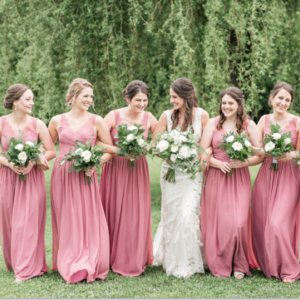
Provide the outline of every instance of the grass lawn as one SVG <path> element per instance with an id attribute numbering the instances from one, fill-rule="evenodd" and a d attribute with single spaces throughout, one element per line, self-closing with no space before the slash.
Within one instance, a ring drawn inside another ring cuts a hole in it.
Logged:
<path id="1" fill-rule="evenodd" d="M 214 277 L 209 273 L 194 275 L 186 280 L 167 276 L 162 267 L 156 267 L 148 266 L 145 272 L 141 276 L 133 278 L 120 276 L 110 271 L 108 275 L 104 281 L 98 280 L 88 284 L 85 282 L 67 286 L 57 271 L 50 271 L 42 276 L 27 281 L 21 284 L 14 284 L 14 275 L 12 271 L 6 271 L 3 256 L 1 250 L 0 259 L 0 298 L 9 298 L 16 297 L 31 298 L 35 297 L 42 298 L 99 298 L 103 297 L 107 298 L 114 297 L 120 298 L 137 297 L 157 298 L 176 297 L 181 297 L 185 298 L 192 297 L 236 297 L 240 298 L 263 297 L 285 298 L 289 297 L 298 298 L 300 295 L 300 281 L 289 285 L 283 284 L 280 280 L 272 279 L 266 279 L 261 271 L 253 271 L 251 276 L 239 281 L 233 278 L 218 278 Z M 155 159 L 149 163 L 151 183 L 152 199 L 152 211 L 153 237 L 154 237 L 160 218 L 160 203 L 161 195 L 159 179 L 161 160 Z M 49 267 L 51 267 L 52 259 L 52 240 L 50 198 L 49 192 L 51 171 L 47 171 L 46 175 L 48 198 L 48 205 L 45 241 L 46 239 L 47 262 Z M 251 178 L 253 183 L 259 167 L 251 167 Z"/>

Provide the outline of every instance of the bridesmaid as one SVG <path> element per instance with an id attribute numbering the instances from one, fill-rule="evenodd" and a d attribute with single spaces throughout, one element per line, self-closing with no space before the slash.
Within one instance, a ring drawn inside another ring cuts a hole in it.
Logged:
<path id="1" fill-rule="evenodd" d="M 46 191 L 45 179 L 43 171 L 37 168 L 34 162 L 30 162 L 27 168 L 15 166 L 14 163 L 9 163 L 5 156 L 0 156 L 0 223 L 3 254 L 7 270 L 13 269 L 15 276 L 15 282 L 20 282 L 42 274 L 47 271 L 44 236 L 46 215 L 46 202 L 47 198 Z M 55 158 L 55 149 L 46 126 L 42 121 L 30 116 L 34 104 L 32 91 L 29 87 L 22 84 L 16 84 L 8 88 L 4 101 L 4 108 L 12 110 L 11 114 L 0 118 L 1 147 L 3 152 L 7 151 L 9 147 L 9 140 L 13 137 L 18 138 L 22 136 L 23 140 L 33 142 L 38 140 L 42 141 L 45 152 L 41 156 L 39 165 L 44 170 L 49 169 L 48 160 Z M 27 180 L 22 182 L 18 179 L 20 174 L 26 174 Z"/>
<path id="2" fill-rule="evenodd" d="M 245 274 L 249 275 L 249 262 L 255 259 L 251 257 L 251 248 L 248 242 L 248 220 L 251 196 L 251 186 L 250 175 L 248 167 L 260 163 L 263 159 L 255 155 L 244 162 L 237 160 L 231 161 L 224 150 L 220 150 L 218 145 L 222 142 L 223 135 L 231 131 L 240 133 L 244 131 L 249 138 L 252 145 L 258 147 L 260 146 L 261 134 L 254 122 L 247 119 L 242 92 L 237 87 L 229 87 L 222 92 L 219 113 L 220 117 L 210 119 L 204 131 L 200 146 L 206 150 L 209 146 L 213 146 L 213 157 L 210 158 L 210 168 L 207 173 L 203 191 L 203 197 L 201 203 L 201 227 L 207 263 L 212 275 L 220 277 L 229 277 L 233 270 L 235 278 L 242 279 Z M 227 174 L 232 168 L 235 169 L 232 175 Z"/>
<path id="3" fill-rule="evenodd" d="M 115 145 L 114 147 L 107 147 L 112 153 L 116 154 L 111 164 L 104 164 L 102 171 L 100 185 L 100 194 L 109 228 L 110 238 L 111 267 L 114 272 L 124 276 L 137 276 L 144 272 L 147 264 L 152 264 L 153 258 L 153 249 L 151 227 L 151 201 L 148 165 L 146 157 L 141 157 L 135 160 L 136 165 L 131 171 L 129 168 L 129 160 L 132 156 L 124 157 L 118 156 L 118 149 Z M 146 84 L 141 81 L 136 80 L 128 84 L 122 95 L 128 104 L 127 107 L 112 111 L 104 118 L 110 130 L 111 136 L 115 144 L 114 136 L 117 134 L 117 126 L 122 123 L 130 124 L 135 123 L 144 125 L 141 127 L 146 130 L 143 134 L 145 141 L 147 138 L 149 129 L 153 134 L 157 121 L 151 113 L 145 111 L 148 104 L 149 90 Z"/>
<path id="4" fill-rule="evenodd" d="M 253 248 L 256 258 L 261 269 L 267 277 L 273 276 L 277 278 L 281 278 L 285 283 L 293 282 L 300 277 L 300 268 L 298 260 L 299 252 L 299 233 L 298 222 L 299 200 L 299 187 L 296 183 L 295 172 L 297 168 L 292 166 L 292 160 L 295 156 L 295 151 L 276 158 L 278 161 L 278 171 L 269 170 L 272 162 L 271 156 L 266 158 L 261 167 L 258 174 L 253 188 L 252 205 L 252 230 Z M 273 114 L 262 116 L 258 124 L 258 127 L 263 135 L 270 132 L 270 124 L 279 124 L 284 132 L 291 131 L 291 138 L 294 148 L 296 147 L 300 126 L 300 118 L 289 113 L 287 111 L 291 104 L 294 97 L 294 92 L 291 86 L 284 82 L 278 82 L 270 93 L 269 104 L 273 110 Z"/>
<path id="5" fill-rule="evenodd" d="M 101 117 L 88 112 L 89 107 L 93 104 L 93 92 L 94 88 L 87 80 L 78 78 L 70 84 L 66 98 L 67 104 L 71 106 L 71 112 L 53 117 L 49 125 L 49 131 L 54 144 L 59 136 L 59 155 L 54 163 L 51 181 L 51 196 L 53 239 L 53 261 L 52 270 L 58 270 L 61 275 L 67 283 L 75 283 L 85 279 L 89 282 L 98 278 L 104 280 L 109 270 L 109 238 L 107 224 L 98 191 L 98 179 L 95 167 L 79 173 L 72 172 L 68 173 L 70 162 L 59 167 L 59 163 L 74 145 L 76 140 L 85 143 L 92 138 L 91 142 L 94 146 L 97 136 L 110 146 L 112 144 L 108 129 L 104 121 Z M 92 176 L 94 184 L 85 184 L 85 176 Z M 107 153 L 103 155 L 103 161 L 107 161 L 113 156 Z"/>

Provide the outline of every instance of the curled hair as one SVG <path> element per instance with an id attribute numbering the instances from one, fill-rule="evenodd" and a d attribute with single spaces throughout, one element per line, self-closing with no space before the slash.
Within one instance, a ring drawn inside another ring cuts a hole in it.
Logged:
<path id="1" fill-rule="evenodd" d="M 22 95 L 28 90 L 30 90 L 31 89 L 27 86 L 22 84 L 14 84 L 8 88 L 6 94 L 4 98 L 3 104 L 4 108 L 11 110 L 13 109 L 13 104 L 14 102 L 19 100 Z"/>
<path id="2" fill-rule="evenodd" d="M 74 79 L 72 83 L 69 86 L 68 91 L 66 97 L 67 104 L 68 106 L 72 106 L 74 104 L 73 102 L 73 98 L 75 98 L 80 94 L 82 90 L 89 87 L 90 88 L 93 90 L 94 90 L 94 86 L 89 82 L 87 80 L 80 78 L 76 78 L 78 79 Z"/>
<path id="3" fill-rule="evenodd" d="M 188 126 L 192 126 L 193 122 L 193 109 L 194 107 L 198 107 L 198 99 L 196 95 L 196 91 L 193 85 L 189 79 L 185 78 L 180 78 L 176 80 L 171 84 L 171 88 L 179 97 L 184 99 L 184 104 L 185 108 L 184 119 L 183 125 L 181 127 L 181 131 L 186 131 L 188 127 Z M 174 109 L 171 116 L 172 121 L 173 125 L 172 124 L 172 129 L 174 129 L 178 126 L 179 120 L 179 110 Z"/>
<path id="4" fill-rule="evenodd" d="M 244 101 L 242 92 L 239 88 L 235 87 L 229 87 L 224 90 L 223 91 L 221 95 L 221 102 L 219 108 L 219 113 L 220 117 L 218 122 L 217 129 L 220 130 L 226 120 L 226 118 L 223 112 L 222 111 L 222 100 L 225 95 L 227 95 L 234 99 L 238 104 L 239 106 L 237 110 L 237 122 L 236 124 L 237 132 L 240 133 L 244 131 L 244 123 L 249 116 L 247 116 L 246 111 L 244 104 Z"/>
<path id="5" fill-rule="evenodd" d="M 149 89 L 147 85 L 143 81 L 137 80 L 133 80 L 135 81 L 130 82 L 127 86 L 123 91 L 122 94 L 126 102 L 126 98 L 129 98 L 131 101 L 133 97 L 140 92 L 148 96 L 146 97 L 149 98 Z"/>
<path id="6" fill-rule="evenodd" d="M 274 99 L 275 97 L 279 92 L 282 89 L 286 90 L 291 96 L 291 102 L 293 101 L 294 97 L 294 91 L 292 87 L 292 86 L 285 82 L 278 82 L 273 88 L 270 93 L 270 94 L 268 102 L 269 106 L 272 107 L 271 103 L 271 99 Z"/>

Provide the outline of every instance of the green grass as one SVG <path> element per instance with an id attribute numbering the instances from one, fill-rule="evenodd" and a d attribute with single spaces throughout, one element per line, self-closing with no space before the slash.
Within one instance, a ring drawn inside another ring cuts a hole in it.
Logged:
<path id="1" fill-rule="evenodd" d="M 214 277 L 209 273 L 201 274 L 196 274 L 186 280 L 172 277 L 168 277 L 161 267 L 156 267 L 148 266 L 145 272 L 141 276 L 133 278 L 120 276 L 110 271 L 107 277 L 104 281 L 98 280 L 92 283 L 83 282 L 67 286 L 57 271 L 50 271 L 42 276 L 27 281 L 21 284 L 14 284 L 14 275 L 12 271 L 6 271 L 3 256 L 1 250 L 0 259 L 0 298 L 9 298 L 16 297 L 31 298 L 35 297 L 42 298 L 46 297 L 50 298 L 54 297 L 59 298 L 108 298 L 115 297 L 119 298 L 136 297 L 158 298 L 175 297 L 182 297 L 186 298 L 191 297 L 236 297 L 240 298 L 263 297 L 291 297 L 296 298 L 300 296 L 300 281 L 290 285 L 283 284 L 280 280 L 272 279 L 266 279 L 261 271 L 253 271 L 252 275 L 240 281 L 230 278 L 218 278 Z M 153 237 L 154 237 L 160 218 L 160 204 L 161 194 L 159 182 L 161 159 L 149 160 L 150 176 L 151 180 Z M 52 241 L 50 199 L 49 191 L 51 171 L 47 171 L 46 174 L 48 198 L 48 205 L 45 242 L 46 240 L 47 262 L 49 267 L 51 267 L 52 259 Z M 259 167 L 251 167 L 251 178 L 253 183 Z"/>

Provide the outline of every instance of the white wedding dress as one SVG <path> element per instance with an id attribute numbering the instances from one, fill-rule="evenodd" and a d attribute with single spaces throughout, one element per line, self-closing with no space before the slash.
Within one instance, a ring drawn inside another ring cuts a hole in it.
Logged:
<path id="1" fill-rule="evenodd" d="M 169 165 L 163 161 L 160 180 L 162 193 L 161 218 L 155 237 L 153 246 L 154 248 L 154 258 L 153 265 L 157 266 L 162 265 L 168 275 L 187 278 L 195 273 L 204 273 L 204 264 L 206 266 L 202 237 L 200 229 L 200 202 L 203 178 L 203 173 L 198 173 L 195 180 L 190 180 L 190 175 L 184 172 L 176 171 L 176 183 L 172 184 L 162 178 L 166 174 Z M 200 141 L 202 130 L 201 116 L 203 110 L 198 108 L 194 118 L 193 127 L 197 142 Z M 172 129 L 171 111 L 165 111 L 167 118 L 169 133 Z"/>

